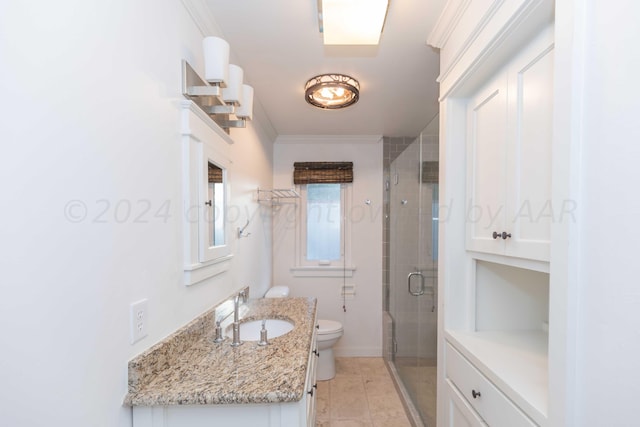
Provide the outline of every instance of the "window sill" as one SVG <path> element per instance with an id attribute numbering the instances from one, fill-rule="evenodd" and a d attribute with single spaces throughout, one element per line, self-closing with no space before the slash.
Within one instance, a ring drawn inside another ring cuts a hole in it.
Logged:
<path id="1" fill-rule="evenodd" d="M 352 277 L 356 269 L 355 266 L 344 267 L 342 266 L 299 266 L 290 268 L 291 274 L 295 277 Z"/>

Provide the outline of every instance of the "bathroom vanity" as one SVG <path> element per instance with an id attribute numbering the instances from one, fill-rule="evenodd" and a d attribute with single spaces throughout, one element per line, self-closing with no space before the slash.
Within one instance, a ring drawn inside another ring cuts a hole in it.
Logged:
<path id="1" fill-rule="evenodd" d="M 216 321 L 223 316 L 230 317 L 228 301 L 212 309 L 129 362 L 129 389 L 124 403 L 133 407 L 133 426 L 138 427 L 193 427 L 219 425 L 232 425 L 238 427 L 294 427 L 315 425 L 316 375 L 317 352 L 316 345 L 316 300 L 307 298 L 252 299 L 241 306 L 240 322 L 267 319 L 279 319 L 291 322 L 294 326 L 292 330 L 280 336 L 268 339 L 269 345 L 259 345 L 257 341 L 247 341 L 238 347 L 231 346 L 231 338 L 225 337 L 221 343 L 214 342 Z"/>

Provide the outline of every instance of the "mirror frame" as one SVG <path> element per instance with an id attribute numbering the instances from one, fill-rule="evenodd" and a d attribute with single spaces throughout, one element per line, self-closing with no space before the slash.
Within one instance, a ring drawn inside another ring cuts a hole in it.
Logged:
<path id="1" fill-rule="evenodd" d="M 208 180 L 208 165 L 209 159 L 224 170 L 225 196 L 225 208 L 227 212 L 231 198 L 231 183 L 230 179 L 232 164 L 230 147 L 235 141 L 192 101 L 185 100 L 180 102 L 182 123 L 181 129 L 183 192 L 183 223 L 184 227 L 183 240 L 183 281 L 186 286 L 202 283 L 211 278 L 225 273 L 230 269 L 235 241 L 231 230 L 232 226 L 227 217 L 225 223 L 225 245 L 213 246 L 208 245 L 209 240 L 204 222 L 204 208 L 207 200 Z"/>

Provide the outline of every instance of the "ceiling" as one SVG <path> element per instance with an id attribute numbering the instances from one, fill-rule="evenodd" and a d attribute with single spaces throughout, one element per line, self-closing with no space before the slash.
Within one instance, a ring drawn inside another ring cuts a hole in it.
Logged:
<path id="1" fill-rule="evenodd" d="M 425 43 L 447 0 L 391 0 L 384 29 L 379 46 L 372 47 L 356 46 L 324 46 L 318 27 L 316 0 L 205 0 L 222 34 L 231 46 L 231 59 L 244 69 L 245 83 L 252 85 L 255 91 L 255 102 L 260 104 L 278 135 L 351 135 L 416 136 L 438 112 L 438 86 L 439 56 L 437 51 Z M 354 105 L 341 110 L 322 110 L 307 104 L 304 98 L 304 86 L 307 80 L 320 73 L 342 73 L 350 75 L 360 82 L 360 101 Z"/>

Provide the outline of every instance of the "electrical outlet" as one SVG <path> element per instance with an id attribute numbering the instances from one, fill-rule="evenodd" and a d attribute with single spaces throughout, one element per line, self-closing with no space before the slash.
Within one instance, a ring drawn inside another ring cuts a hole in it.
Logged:
<path id="1" fill-rule="evenodd" d="M 131 344 L 136 342 L 147 336 L 148 320 L 148 299 L 143 299 L 130 305 L 130 340 Z"/>

